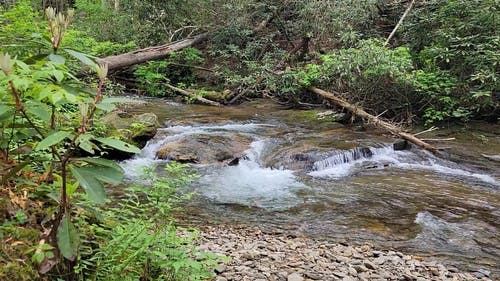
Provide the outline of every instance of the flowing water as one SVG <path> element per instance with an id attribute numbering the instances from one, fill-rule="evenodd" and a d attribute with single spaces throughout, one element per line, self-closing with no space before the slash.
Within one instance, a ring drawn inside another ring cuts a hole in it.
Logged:
<path id="1" fill-rule="evenodd" d="M 446 143 L 450 148 L 446 157 L 440 158 L 419 149 L 395 151 L 392 144 L 395 140 L 372 130 L 364 131 L 346 127 L 326 120 L 319 120 L 309 111 L 288 110 L 275 105 L 248 105 L 221 109 L 192 105 L 183 105 L 157 100 L 146 108 L 137 110 L 157 113 L 164 124 L 156 137 L 149 142 L 140 156 L 122 163 L 130 179 L 138 178 L 142 167 L 166 161 L 155 159 L 155 153 L 163 144 L 201 134 L 230 136 L 243 135 L 252 140 L 237 165 L 193 165 L 202 177 L 189 188 L 198 194 L 187 206 L 182 218 L 198 224 L 215 223 L 245 223 L 333 240 L 345 239 L 354 243 L 369 242 L 383 248 L 393 248 L 420 255 L 432 255 L 450 263 L 471 268 L 486 267 L 496 272 L 500 255 L 500 164 L 485 158 L 480 154 L 500 154 L 500 130 L 498 125 L 488 125 L 484 130 L 441 130 L 433 134 L 442 137 L 455 136 L 457 140 Z"/>

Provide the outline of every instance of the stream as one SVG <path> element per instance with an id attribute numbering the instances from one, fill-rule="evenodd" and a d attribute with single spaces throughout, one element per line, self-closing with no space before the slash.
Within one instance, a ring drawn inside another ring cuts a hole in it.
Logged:
<path id="1" fill-rule="evenodd" d="M 134 109 L 134 113 L 153 112 L 159 116 L 163 126 L 136 158 L 121 162 L 131 181 L 139 179 L 143 167 L 168 162 L 156 158 L 156 153 L 163 145 L 201 135 L 208 136 L 208 147 L 212 137 L 224 137 L 235 140 L 245 139 L 249 142 L 237 164 L 190 164 L 200 173 L 200 178 L 188 188 L 196 194 L 179 217 L 195 225 L 214 224 L 248 224 L 335 241 L 346 240 L 350 243 L 371 243 L 380 248 L 398 250 L 421 256 L 431 256 L 444 262 L 460 266 L 463 270 L 485 267 L 497 273 L 500 250 L 500 163 L 486 158 L 480 154 L 495 155 L 500 153 L 500 125 L 481 124 L 465 128 L 443 128 L 424 137 L 457 137 L 442 144 L 448 147 L 444 157 L 440 158 L 419 149 L 395 150 L 393 144 L 396 140 L 374 129 L 364 129 L 357 126 L 348 127 L 316 116 L 327 110 L 308 111 L 287 109 L 267 101 L 222 108 L 180 104 L 164 100 L 155 99 L 146 106 Z"/>

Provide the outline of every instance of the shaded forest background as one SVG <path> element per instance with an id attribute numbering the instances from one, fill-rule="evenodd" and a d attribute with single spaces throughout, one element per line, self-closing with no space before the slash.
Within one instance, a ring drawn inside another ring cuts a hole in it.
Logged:
<path id="1" fill-rule="evenodd" d="M 496 121 L 498 117 L 499 29 L 499 3 L 493 0 L 477 1 L 448 1 L 436 0 L 416 1 L 407 17 L 390 42 L 385 42 L 411 1 L 366 0 L 362 1 L 172 1 L 78 1 L 63 1 L 17 1 L 17 5 L 4 5 L 2 36 L 3 49 L 22 57 L 27 57 L 36 53 L 36 49 L 16 46 L 23 40 L 29 40 L 31 33 L 46 33 L 40 11 L 49 4 L 61 10 L 75 8 L 74 22 L 63 43 L 79 51 L 100 57 L 175 41 L 207 32 L 210 36 L 207 42 L 163 60 L 124 70 L 114 75 L 115 81 L 136 88 L 149 95 L 164 96 L 176 94 L 161 84 L 165 82 L 181 88 L 195 88 L 200 93 L 213 90 L 229 90 L 235 95 L 243 93 L 245 97 L 269 96 L 295 105 L 321 102 L 316 96 L 308 92 L 304 86 L 312 85 L 342 93 L 350 101 L 368 108 L 373 114 L 409 123 L 416 121 L 432 122 L 481 118 Z"/>

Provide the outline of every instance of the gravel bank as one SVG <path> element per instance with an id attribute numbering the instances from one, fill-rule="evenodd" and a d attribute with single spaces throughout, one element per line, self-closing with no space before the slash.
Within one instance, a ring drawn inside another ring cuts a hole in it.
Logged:
<path id="1" fill-rule="evenodd" d="M 476 272 L 461 272 L 458 268 L 448 267 L 434 261 L 393 251 L 380 251 L 373 249 L 370 245 L 354 246 L 317 241 L 306 237 L 291 237 L 281 233 L 264 233 L 256 228 L 232 226 L 201 227 L 202 238 L 198 248 L 224 254 L 231 257 L 232 261 L 228 264 L 221 266 L 217 273 L 216 281 L 243 280 L 263 281 L 268 280 L 287 281 L 326 280 L 471 280 L 492 280 L 489 271 L 483 270 Z"/>

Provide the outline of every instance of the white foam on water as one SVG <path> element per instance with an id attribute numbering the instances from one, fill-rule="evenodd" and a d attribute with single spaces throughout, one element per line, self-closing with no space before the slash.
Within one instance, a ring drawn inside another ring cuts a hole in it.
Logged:
<path id="1" fill-rule="evenodd" d="M 225 167 L 201 178 L 200 183 L 201 187 L 198 192 L 202 195 L 218 203 L 229 204 L 238 204 L 242 205 L 277 209 L 290 207 L 299 203 L 293 191 L 299 188 L 304 188 L 305 185 L 297 181 L 292 171 L 288 170 L 265 168 L 259 165 L 259 160 L 266 146 L 265 141 L 260 140 L 252 143 L 251 148 L 247 152 L 247 158 L 240 160 L 238 165 Z"/>
<path id="2" fill-rule="evenodd" d="M 176 141 L 191 135 L 202 134 L 214 134 L 214 135 L 229 131 L 241 132 L 245 132 L 249 133 L 254 132 L 263 127 L 271 127 L 274 125 L 251 123 L 245 124 L 202 125 L 198 126 L 173 126 L 160 129 L 155 137 L 149 141 L 141 151 L 141 153 L 136 155 L 132 158 L 121 162 L 120 165 L 124 169 L 126 178 L 131 179 L 139 179 L 143 174 L 144 169 L 151 167 L 159 163 L 166 162 L 168 161 L 157 159 L 156 153 L 164 144 Z"/>
<path id="3" fill-rule="evenodd" d="M 478 173 L 466 170 L 451 162 L 437 158 L 430 153 L 426 153 L 422 156 L 410 151 L 394 151 L 392 145 L 375 148 L 369 148 L 370 152 L 359 152 L 360 149 L 351 150 L 334 155 L 314 163 L 314 170 L 308 174 L 314 177 L 320 177 L 340 178 L 345 177 L 362 170 L 367 167 L 379 169 L 389 166 L 404 169 L 410 169 L 427 170 L 446 175 L 457 176 L 471 178 L 496 186 L 500 186 L 500 182 L 490 175 Z"/>

